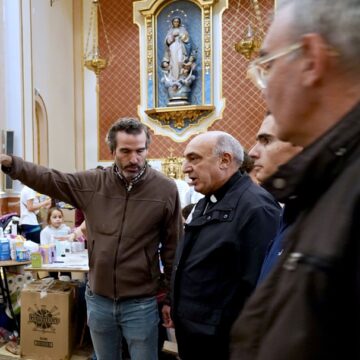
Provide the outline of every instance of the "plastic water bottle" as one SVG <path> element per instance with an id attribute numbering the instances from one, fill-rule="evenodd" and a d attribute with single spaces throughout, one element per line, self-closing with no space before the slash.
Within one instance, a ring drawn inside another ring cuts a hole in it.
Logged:
<path id="1" fill-rule="evenodd" d="M 4 236 L 3 228 L 0 227 L 0 260 L 3 261 L 10 260 L 11 256 L 10 249 L 10 244 L 9 239 L 8 239 L 5 237 Z"/>
<path id="2" fill-rule="evenodd" d="M 18 234 L 17 225 L 16 223 L 12 223 L 11 226 L 11 235 L 16 236 Z"/>

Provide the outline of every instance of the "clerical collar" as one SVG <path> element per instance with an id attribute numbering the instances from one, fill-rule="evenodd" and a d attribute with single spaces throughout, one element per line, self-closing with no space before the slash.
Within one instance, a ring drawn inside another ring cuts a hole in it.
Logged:
<path id="1" fill-rule="evenodd" d="M 210 199 L 209 199 L 211 203 L 216 203 L 218 201 L 215 195 L 212 194 L 210 197 Z"/>
<path id="2" fill-rule="evenodd" d="M 221 188 L 217 190 L 212 194 L 207 196 L 207 200 L 212 204 L 213 204 L 220 201 L 224 197 L 227 192 L 238 179 L 241 178 L 242 175 L 240 171 L 237 171 Z"/>
<path id="3" fill-rule="evenodd" d="M 145 163 L 144 167 L 140 170 L 139 174 L 133 178 L 129 181 L 126 179 L 120 171 L 117 165 L 115 163 L 114 166 L 114 170 L 115 174 L 119 177 L 124 184 L 128 192 L 130 192 L 133 186 L 134 185 L 139 182 L 144 174 L 147 167 L 147 163 Z"/>

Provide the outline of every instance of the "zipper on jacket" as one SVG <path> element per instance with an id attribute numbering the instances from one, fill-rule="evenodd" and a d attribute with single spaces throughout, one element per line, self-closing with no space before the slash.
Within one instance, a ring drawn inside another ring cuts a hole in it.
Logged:
<path id="1" fill-rule="evenodd" d="M 126 187 L 126 193 L 125 204 L 122 218 L 121 223 L 121 232 L 118 241 L 118 245 L 116 249 L 115 256 L 113 272 L 114 294 L 114 299 L 117 299 L 117 293 L 116 278 L 117 258 L 118 257 L 119 245 L 121 241 L 123 232 L 123 225 L 125 221 L 125 217 L 127 208 L 130 190 L 131 190 L 132 186 L 130 187 Z"/>

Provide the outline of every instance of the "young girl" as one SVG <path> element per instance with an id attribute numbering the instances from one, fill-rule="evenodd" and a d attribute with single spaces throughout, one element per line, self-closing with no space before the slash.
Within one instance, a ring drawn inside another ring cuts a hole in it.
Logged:
<path id="1" fill-rule="evenodd" d="M 51 205 L 51 199 L 48 198 L 44 201 L 40 201 L 34 190 L 26 186 L 25 185 L 21 191 L 20 198 L 20 216 L 21 234 L 28 240 L 38 243 L 40 242 L 40 235 L 41 227 L 37 219 L 36 215 L 42 207 L 48 209 Z"/>
<path id="2" fill-rule="evenodd" d="M 45 227 L 41 232 L 40 237 L 40 241 L 41 245 L 44 245 L 52 243 L 56 240 L 67 240 L 72 241 L 74 237 L 74 234 L 71 234 L 71 230 L 68 226 L 63 223 L 63 214 L 62 210 L 56 207 L 53 207 L 49 209 L 47 216 L 47 222 L 48 226 Z"/>

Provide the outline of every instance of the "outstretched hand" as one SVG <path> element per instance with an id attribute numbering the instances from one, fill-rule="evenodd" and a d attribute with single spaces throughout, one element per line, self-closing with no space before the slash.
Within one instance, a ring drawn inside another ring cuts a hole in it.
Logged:
<path id="1" fill-rule="evenodd" d="M 0 164 L 3 166 L 7 167 L 11 167 L 12 163 L 12 159 L 11 156 L 10 156 L 6 154 L 0 154 Z"/>

